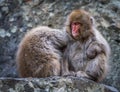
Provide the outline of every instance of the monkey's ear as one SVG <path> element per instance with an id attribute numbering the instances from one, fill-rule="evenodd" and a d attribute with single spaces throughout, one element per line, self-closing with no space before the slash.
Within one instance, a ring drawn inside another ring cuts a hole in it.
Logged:
<path id="1" fill-rule="evenodd" d="M 66 26 L 70 25 L 70 20 L 68 15 L 65 23 L 65 27 Z"/>
<path id="2" fill-rule="evenodd" d="M 90 20 L 92 25 L 95 25 L 95 20 L 91 15 Z"/>
<path id="3" fill-rule="evenodd" d="M 67 33 L 71 34 L 71 30 L 70 32 L 71 29 L 70 26 L 70 20 L 68 15 L 67 18 L 67 19 L 65 23 L 65 29 Z"/>

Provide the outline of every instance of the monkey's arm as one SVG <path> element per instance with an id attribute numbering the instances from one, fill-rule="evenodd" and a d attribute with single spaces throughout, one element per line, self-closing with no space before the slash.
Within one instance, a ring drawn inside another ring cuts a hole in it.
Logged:
<path id="1" fill-rule="evenodd" d="M 108 66 L 107 65 L 106 56 L 102 53 L 100 54 L 96 57 L 94 58 L 96 59 L 94 59 L 89 62 L 85 71 L 86 73 L 90 78 L 91 79 L 98 82 L 98 81 L 102 80 L 105 76 L 107 72 L 107 68 Z"/>
<path id="2" fill-rule="evenodd" d="M 68 74 L 69 73 L 68 68 L 68 64 L 66 60 L 64 59 L 62 59 L 61 62 L 61 75 L 64 76 Z"/>
<path id="3" fill-rule="evenodd" d="M 86 73 L 90 78 L 91 79 L 95 81 L 99 81 L 103 79 L 105 76 L 106 75 L 108 66 L 107 61 L 108 60 L 106 54 L 106 52 L 104 51 L 106 51 L 104 47 L 105 47 L 104 44 L 100 44 L 95 42 L 96 43 L 94 43 L 88 47 L 87 53 L 87 57 L 89 60 L 85 71 Z"/>

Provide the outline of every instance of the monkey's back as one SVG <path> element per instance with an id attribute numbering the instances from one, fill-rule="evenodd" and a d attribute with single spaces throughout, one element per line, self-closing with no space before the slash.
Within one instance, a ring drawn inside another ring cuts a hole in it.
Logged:
<path id="1" fill-rule="evenodd" d="M 20 74 L 21 77 L 45 77 L 55 75 L 59 75 L 60 73 L 60 60 L 62 56 L 62 54 L 61 49 L 66 45 L 65 36 L 64 32 L 63 32 L 59 30 L 53 29 L 46 27 L 37 27 L 28 32 L 23 39 L 20 44 L 18 49 L 17 56 L 17 62 L 18 70 Z"/>

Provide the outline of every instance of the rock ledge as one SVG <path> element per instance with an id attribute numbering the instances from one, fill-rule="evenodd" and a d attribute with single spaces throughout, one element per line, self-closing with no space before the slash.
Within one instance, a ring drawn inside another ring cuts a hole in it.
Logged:
<path id="1" fill-rule="evenodd" d="M 108 86 L 103 84 L 96 83 L 90 80 L 82 78 L 70 77 L 62 78 L 64 77 L 60 77 L 54 76 L 56 77 L 40 78 L 0 78 L 0 92 L 118 92 L 116 88 Z"/>

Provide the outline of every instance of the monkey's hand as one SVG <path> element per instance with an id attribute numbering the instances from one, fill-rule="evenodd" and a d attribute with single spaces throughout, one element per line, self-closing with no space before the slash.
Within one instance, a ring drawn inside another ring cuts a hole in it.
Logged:
<path id="1" fill-rule="evenodd" d="M 94 59 L 100 52 L 101 54 L 102 49 L 101 46 L 102 45 L 96 42 L 92 42 L 94 43 L 90 44 L 87 50 L 86 54 L 89 59 Z"/>

